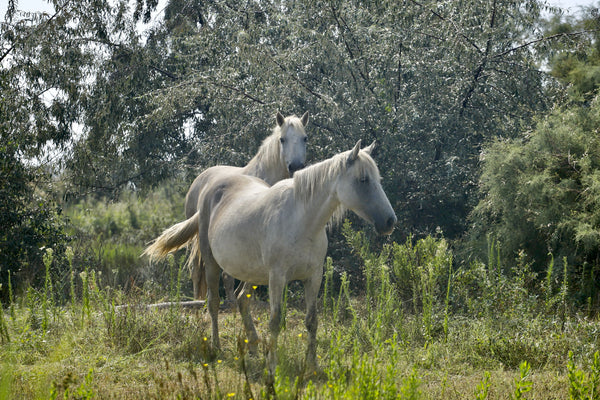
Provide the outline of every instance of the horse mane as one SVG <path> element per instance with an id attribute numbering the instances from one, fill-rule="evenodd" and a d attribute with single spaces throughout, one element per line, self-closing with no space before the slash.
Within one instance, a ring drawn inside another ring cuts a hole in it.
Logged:
<path id="1" fill-rule="evenodd" d="M 326 187 L 331 185 L 333 180 L 348 168 L 348 157 L 351 150 L 340 153 L 328 159 L 298 171 L 294 173 L 293 180 L 293 185 L 296 198 L 304 202 L 308 202 L 313 197 L 315 193 L 321 192 Z M 357 168 L 355 172 L 357 176 L 372 175 L 374 179 L 380 179 L 378 170 L 372 158 L 366 153 L 361 151 L 357 160 L 359 168 Z M 347 209 L 341 203 L 334 212 L 328 224 L 329 228 L 341 224 Z"/>
<path id="2" fill-rule="evenodd" d="M 261 166 L 272 165 L 278 163 L 282 163 L 284 169 L 287 166 L 283 165 L 283 161 L 279 139 L 281 138 L 281 127 L 277 124 L 273 129 L 271 135 L 265 138 L 261 144 L 257 152 L 247 165 L 246 168 L 250 169 L 253 168 L 261 168 Z M 294 115 L 285 119 L 286 123 L 291 126 L 295 127 L 298 129 L 304 129 L 301 120 Z"/>
<path id="3" fill-rule="evenodd" d="M 272 134 L 264 139 L 255 155 L 246 166 L 251 167 L 259 168 L 264 165 L 272 165 L 278 163 L 282 163 L 282 158 L 280 149 L 279 140 L 281 133 L 281 128 L 278 126 L 273 129 Z"/>

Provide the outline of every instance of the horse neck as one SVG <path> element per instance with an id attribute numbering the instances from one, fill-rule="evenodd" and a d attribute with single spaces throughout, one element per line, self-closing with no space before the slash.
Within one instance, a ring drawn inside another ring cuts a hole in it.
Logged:
<path id="1" fill-rule="evenodd" d="M 262 143 L 257 153 L 243 169 L 243 173 L 248 175 L 255 176 L 263 180 L 270 185 L 271 185 L 283 179 L 289 178 L 289 173 L 286 165 L 282 162 L 278 138 L 279 134 L 273 134 Z"/>
<path id="2" fill-rule="evenodd" d="M 294 173 L 294 183 L 296 199 L 302 206 L 298 208 L 307 216 L 306 220 L 308 225 L 307 229 L 317 231 L 324 229 L 329 224 L 337 224 L 344 214 L 345 210 L 337 196 L 335 187 L 337 176 L 326 173 L 329 168 L 335 168 L 333 164 L 337 161 L 330 159 L 300 171 Z"/>

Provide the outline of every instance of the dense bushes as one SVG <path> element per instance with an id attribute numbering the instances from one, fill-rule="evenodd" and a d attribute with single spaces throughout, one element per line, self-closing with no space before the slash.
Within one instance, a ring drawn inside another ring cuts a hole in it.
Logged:
<path id="1" fill-rule="evenodd" d="M 508 266 L 518 258 L 531 265 L 533 271 L 544 276 L 546 268 L 553 259 L 567 262 L 571 289 L 580 302 L 598 302 L 600 266 L 600 138 L 597 133 L 600 122 L 600 99 L 597 98 L 588 105 L 573 107 L 567 110 L 557 110 L 539 123 L 536 129 L 519 139 L 510 141 L 498 141 L 484 151 L 481 184 L 483 198 L 472 214 L 471 243 L 476 253 L 485 255 L 486 244 L 491 238 L 499 243 L 498 252 Z M 560 274 L 563 270 L 555 269 L 554 274 Z"/>

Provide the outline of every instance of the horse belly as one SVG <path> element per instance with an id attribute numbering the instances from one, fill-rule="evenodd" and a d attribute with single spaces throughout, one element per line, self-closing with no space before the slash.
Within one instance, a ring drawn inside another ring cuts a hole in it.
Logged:
<path id="1" fill-rule="evenodd" d="M 311 238 L 288 238 L 280 243 L 269 248 L 268 253 L 269 264 L 281 270 L 281 274 L 285 276 L 287 281 L 300 280 L 308 279 L 317 273 L 322 273 L 322 268 L 327 249 L 327 239 L 324 230 L 323 233 Z"/>
<path id="2" fill-rule="evenodd" d="M 268 279 L 269 275 L 268 270 L 263 264 L 261 255 L 259 238 L 260 234 L 255 232 L 251 226 L 247 226 L 239 223 L 230 227 L 228 224 L 213 226 L 209 234 L 209 239 L 213 256 L 221 268 L 228 274 L 240 280 L 261 285 L 268 284 Z"/>

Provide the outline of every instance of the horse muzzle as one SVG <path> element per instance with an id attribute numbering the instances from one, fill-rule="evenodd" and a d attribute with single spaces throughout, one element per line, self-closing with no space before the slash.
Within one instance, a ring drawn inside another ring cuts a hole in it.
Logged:
<path id="1" fill-rule="evenodd" d="M 397 221 L 397 217 L 393 214 L 387 218 L 382 220 L 375 224 L 375 228 L 378 234 L 383 235 L 389 235 L 393 232 L 395 225 Z"/>
<path id="2" fill-rule="evenodd" d="M 288 165 L 288 169 L 290 176 L 293 176 L 294 173 L 299 170 L 303 169 L 305 166 L 305 164 L 301 162 L 293 162 Z"/>

